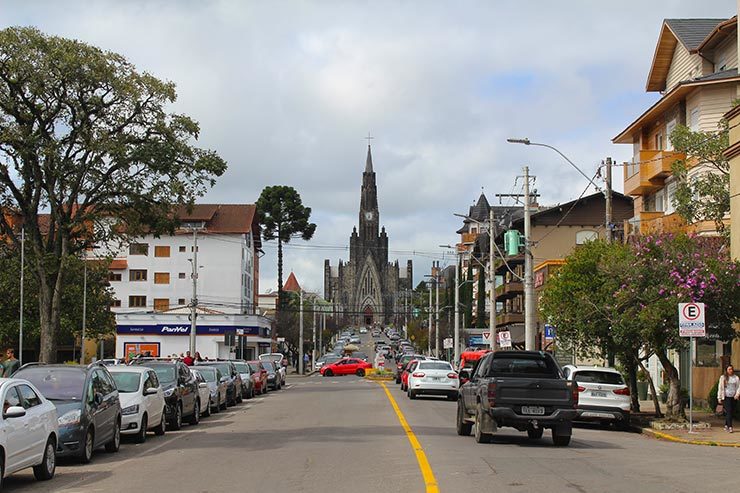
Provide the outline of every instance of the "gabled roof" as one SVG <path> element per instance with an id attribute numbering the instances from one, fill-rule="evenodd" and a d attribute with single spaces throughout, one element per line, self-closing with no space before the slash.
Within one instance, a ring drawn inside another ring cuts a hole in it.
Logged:
<path id="1" fill-rule="evenodd" d="M 703 52 L 706 50 L 710 50 L 715 47 L 726 38 L 729 34 L 735 34 L 732 28 L 736 28 L 737 24 L 737 15 L 717 25 L 695 49 L 696 52 Z"/>
<path id="2" fill-rule="evenodd" d="M 292 271 L 283 287 L 283 291 L 298 292 L 302 289 L 301 288 L 294 273 Z"/>
<path id="3" fill-rule="evenodd" d="M 690 52 L 694 52 L 713 31 L 719 25 L 727 21 L 727 19 L 665 19 L 661 28 L 646 86 L 646 91 L 662 91 L 666 89 L 666 80 L 676 48 L 679 42 Z"/>
<path id="4" fill-rule="evenodd" d="M 205 222 L 206 233 L 237 234 L 244 234 L 252 232 L 258 225 L 256 218 L 256 206 L 253 204 L 196 204 L 190 209 L 184 206 L 178 209 L 177 214 L 178 219 L 182 222 Z"/>

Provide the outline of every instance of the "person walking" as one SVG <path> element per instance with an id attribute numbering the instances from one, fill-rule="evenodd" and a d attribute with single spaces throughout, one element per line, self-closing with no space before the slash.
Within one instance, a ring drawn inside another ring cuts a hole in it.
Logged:
<path id="1" fill-rule="evenodd" d="M 718 392 L 717 397 L 719 402 L 723 404 L 725 416 L 725 423 L 724 430 L 730 433 L 733 433 L 733 414 L 739 398 L 740 400 L 740 377 L 734 374 L 734 366 L 728 365 L 724 373 L 720 377 L 718 385 Z"/>
<path id="2" fill-rule="evenodd" d="M 2 376 L 6 378 L 10 378 L 20 367 L 20 362 L 15 357 L 13 348 L 7 348 L 6 353 L 6 358 L 2 364 Z"/>
<path id="3" fill-rule="evenodd" d="M 306 352 L 303 357 L 304 366 L 303 367 L 304 373 L 307 371 L 310 358 L 309 354 Z"/>

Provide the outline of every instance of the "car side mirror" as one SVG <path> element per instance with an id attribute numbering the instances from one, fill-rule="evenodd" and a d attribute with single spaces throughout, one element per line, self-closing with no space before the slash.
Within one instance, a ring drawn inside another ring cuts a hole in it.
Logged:
<path id="1" fill-rule="evenodd" d="M 26 411 L 23 407 L 19 406 L 10 406 L 3 414 L 3 418 L 17 418 L 22 417 L 26 415 Z"/>
<path id="2" fill-rule="evenodd" d="M 464 369 L 459 371 L 459 378 L 462 379 L 470 380 L 470 374 L 468 370 L 464 370 Z"/>
<path id="3" fill-rule="evenodd" d="M 157 388 L 151 387 L 150 388 L 146 388 L 144 391 L 144 396 L 153 395 L 157 394 L 158 390 Z"/>
<path id="4" fill-rule="evenodd" d="M 199 382 L 199 388 L 207 388 L 208 386 L 209 385 L 205 382 L 201 382 L 200 384 Z"/>
<path id="5" fill-rule="evenodd" d="M 103 395 L 100 393 L 95 393 L 94 397 L 94 401 L 95 405 L 101 405 L 103 402 Z"/>

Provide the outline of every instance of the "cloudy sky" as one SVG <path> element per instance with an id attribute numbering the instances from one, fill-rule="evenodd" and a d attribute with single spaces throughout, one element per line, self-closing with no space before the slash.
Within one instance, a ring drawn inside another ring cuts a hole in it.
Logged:
<path id="1" fill-rule="evenodd" d="M 297 241 L 286 250 L 286 273 L 293 269 L 305 288 L 322 290 L 323 258 L 348 258 L 347 239 L 357 221 L 361 178 L 366 152 L 365 134 L 371 131 L 382 221 L 390 236 L 390 248 L 399 259 L 414 258 L 417 283 L 442 245 L 454 241 L 459 222 L 451 213 L 465 212 L 484 187 L 486 194 L 511 193 L 523 165 L 530 165 L 542 203 L 564 202 L 579 196 L 587 181 L 550 150 L 507 144 L 505 138 L 518 135 L 557 146 L 590 175 L 607 155 L 621 161 L 628 159 L 632 149 L 611 144 L 611 139 L 660 95 L 643 91 L 662 18 L 729 17 L 736 13 L 736 0 L 626 0 L 619 2 L 561 0 L 401 1 L 174 1 L 0 0 L 0 26 L 33 25 L 48 33 L 75 38 L 123 54 L 140 69 L 176 83 L 179 97 L 174 110 L 192 115 L 202 126 L 200 145 L 217 150 L 229 163 L 229 171 L 202 201 L 244 203 L 254 202 L 265 185 L 294 185 L 312 211 L 318 229 L 312 242 Z M 275 246 L 268 244 L 261 268 L 261 291 L 276 287 Z M 615 173 L 615 188 L 621 190 L 621 173 Z"/>

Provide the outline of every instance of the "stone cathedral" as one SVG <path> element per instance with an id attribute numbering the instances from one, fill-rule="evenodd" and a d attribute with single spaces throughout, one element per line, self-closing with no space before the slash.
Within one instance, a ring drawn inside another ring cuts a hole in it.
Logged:
<path id="1" fill-rule="evenodd" d="M 374 172 L 370 145 L 368 145 L 366 164 L 362 179 L 359 218 L 359 228 L 355 227 L 350 237 L 350 257 L 348 262 L 339 261 L 336 266 L 331 266 L 329 259 L 325 260 L 324 287 L 324 296 L 327 301 L 333 302 L 338 316 L 344 315 L 352 324 L 359 325 L 388 324 L 399 320 L 403 309 L 402 292 L 413 288 L 413 278 L 412 261 L 408 260 L 405 268 L 400 268 L 398 261 L 392 263 L 388 261 L 388 236 L 384 227 L 379 228 L 380 223 L 375 172 Z"/>

